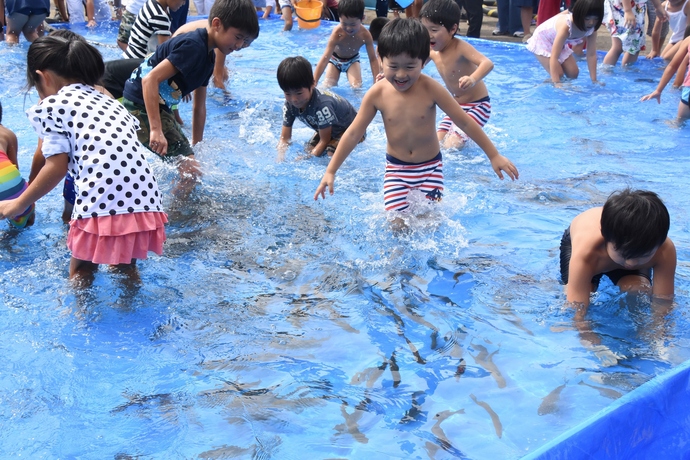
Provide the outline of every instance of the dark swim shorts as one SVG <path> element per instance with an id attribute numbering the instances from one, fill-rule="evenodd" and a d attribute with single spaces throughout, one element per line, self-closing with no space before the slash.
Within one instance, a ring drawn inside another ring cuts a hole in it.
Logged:
<path id="1" fill-rule="evenodd" d="M 645 269 L 633 270 L 617 269 L 594 276 L 591 281 L 595 291 L 597 290 L 602 276 L 606 275 L 612 282 L 615 286 L 624 277 L 630 275 L 637 275 L 645 278 L 651 282 L 651 268 Z M 564 232 L 561 240 L 560 251 L 560 262 L 561 284 L 565 285 L 568 284 L 569 274 L 569 266 L 572 250 L 572 246 L 569 226 Z"/>

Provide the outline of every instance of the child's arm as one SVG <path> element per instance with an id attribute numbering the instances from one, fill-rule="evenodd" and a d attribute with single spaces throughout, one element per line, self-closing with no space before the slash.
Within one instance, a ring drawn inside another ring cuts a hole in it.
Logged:
<path id="1" fill-rule="evenodd" d="M 149 148 L 155 152 L 163 156 L 167 155 L 167 141 L 163 133 L 160 115 L 159 101 L 160 99 L 159 87 L 160 83 L 167 80 L 179 72 L 167 58 L 161 62 L 142 79 L 142 92 L 150 127 Z"/>
<path id="2" fill-rule="evenodd" d="M 4 0 L 0 0 L 0 41 L 4 40 L 3 28 L 5 25 L 5 13 L 4 15 L 5 9 L 5 4 Z"/>
<path id="3" fill-rule="evenodd" d="M 365 45 L 368 56 L 373 77 L 373 83 L 376 83 L 377 76 L 380 72 L 379 61 L 375 49 L 371 35 L 368 31 L 366 31 L 365 38 Z"/>
<path id="4" fill-rule="evenodd" d="M 58 185 L 65 177 L 67 170 L 69 158 L 68 153 L 49 156 L 46 160 L 45 164 L 38 174 L 36 178 L 18 198 L 0 202 L 0 218 L 14 218 L 22 213 L 32 204 L 45 195 Z"/>
<path id="5" fill-rule="evenodd" d="M 315 157 L 319 157 L 323 154 L 325 149 L 332 138 L 332 127 L 330 126 L 323 129 L 318 129 L 319 137 L 319 141 L 309 153 Z"/>
<path id="6" fill-rule="evenodd" d="M 669 238 L 660 246 L 655 255 L 658 259 L 658 261 L 653 268 L 652 293 L 654 298 L 665 300 L 672 300 L 674 295 L 674 282 L 677 260 L 677 256 L 675 246 Z"/>
<path id="7" fill-rule="evenodd" d="M 28 182 L 31 183 L 36 178 L 38 174 L 45 164 L 45 158 L 42 152 L 43 139 L 39 137 L 36 149 L 33 156 Z"/>
<path id="8" fill-rule="evenodd" d="M 687 37 L 682 41 L 678 50 L 671 61 L 666 67 L 657 88 L 651 93 L 641 98 L 641 101 L 646 101 L 653 98 L 660 102 L 661 93 L 671 79 L 686 56 L 687 56 L 688 44 L 690 44 L 690 37 Z"/>
<path id="9" fill-rule="evenodd" d="M 656 18 L 652 31 L 652 51 L 647 54 L 646 58 L 651 59 L 656 57 L 660 55 L 661 47 L 660 38 L 661 34 L 662 22 L 659 18 Z"/>
<path id="10" fill-rule="evenodd" d="M 676 77 L 673 83 L 673 88 L 680 88 L 683 84 L 688 65 L 689 55 L 686 55 L 683 60 L 678 69 L 676 73 Z"/>
<path id="11" fill-rule="evenodd" d="M 335 175 L 342 164 L 365 134 L 366 129 L 373 119 L 376 114 L 377 110 L 373 102 L 374 94 L 373 90 L 369 90 L 363 99 L 357 115 L 350 126 L 342 136 L 334 154 L 329 163 L 326 171 L 314 195 L 314 200 L 318 200 L 319 194 L 324 200 L 326 188 L 329 190 L 329 194 L 333 195 Z"/>
<path id="12" fill-rule="evenodd" d="M 192 116 L 192 145 L 202 141 L 205 127 L 206 115 L 206 106 L 207 86 L 201 86 L 194 91 L 194 94 L 192 108 L 193 111 Z"/>
<path id="13" fill-rule="evenodd" d="M 277 146 L 278 154 L 277 161 L 282 162 L 284 159 L 287 148 L 291 142 L 292 126 L 282 126 L 279 142 Z"/>
<path id="14" fill-rule="evenodd" d="M 565 18 L 562 17 L 558 18 L 555 26 L 556 30 L 556 36 L 553 43 L 551 53 L 549 60 L 549 68 L 551 77 L 553 83 L 559 84 L 561 80 L 561 76 L 563 72 L 562 67 L 558 60 L 558 58 L 565 46 L 565 43 L 569 35 L 570 31 Z M 588 50 L 588 56 L 589 54 L 589 48 Z"/>
<path id="15" fill-rule="evenodd" d="M 338 33 L 337 31 L 339 26 L 336 26 L 332 33 L 330 37 L 326 48 L 322 56 L 314 70 L 314 81 L 317 86 L 319 79 L 324 72 L 333 53 L 337 43 L 337 39 Z"/>
<path id="16" fill-rule="evenodd" d="M 469 75 L 464 75 L 460 77 L 458 82 L 460 90 L 467 90 L 476 85 L 478 81 L 482 80 L 493 70 L 494 66 L 493 62 L 468 43 L 464 41 L 460 41 L 460 55 L 478 67 Z"/>
<path id="17" fill-rule="evenodd" d="M 597 33 L 596 29 L 591 35 L 587 37 L 587 54 L 586 56 L 587 64 L 591 80 L 593 83 L 597 83 L 597 52 L 596 47 Z"/>
<path id="18" fill-rule="evenodd" d="M 95 10 L 94 1 L 92 0 L 85 0 L 86 13 L 87 21 L 87 27 L 94 27 L 98 24 L 95 20 Z"/>
<path id="19" fill-rule="evenodd" d="M 499 178 L 503 179 L 502 170 L 513 180 L 518 179 L 518 171 L 511 161 L 499 153 L 492 142 L 486 135 L 482 129 L 473 119 L 468 116 L 446 89 L 434 80 L 429 79 L 428 84 L 431 95 L 438 107 L 450 117 L 452 121 L 474 141 L 478 144 L 490 160 L 493 169 Z"/>

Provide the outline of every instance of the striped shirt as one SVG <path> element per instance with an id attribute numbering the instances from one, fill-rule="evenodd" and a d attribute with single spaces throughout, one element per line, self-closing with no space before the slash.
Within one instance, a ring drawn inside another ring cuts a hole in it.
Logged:
<path id="1" fill-rule="evenodd" d="M 171 18 L 168 9 L 159 4 L 156 0 L 148 0 L 139 12 L 133 26 L 132 27 L 127 49 L 123 53 L 123 58 L 144 58 L 148 53 L 148 43 L 155 34 L 171 36 Z"/>

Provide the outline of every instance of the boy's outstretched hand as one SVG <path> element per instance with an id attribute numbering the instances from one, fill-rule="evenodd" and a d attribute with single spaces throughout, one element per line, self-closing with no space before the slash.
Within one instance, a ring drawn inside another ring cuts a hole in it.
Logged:
<path id="1" fill-rule="evenodd" d="M 334 192 L 334 183 L 335 175 L 331 173 L 326 172 L 323 177 L 320 184 L 317 188 L 314 196 L 314 200 L 317 201 L 320 194 L 323 200 L 325 198 L 325 193 L 327 186 L 331 196 Z"/>
<path id="2" fill-rule="evenodd" d="M 491 159 L 491 164 L 493 169 L 500 179 L 502 180 L 504 179 L 503 174 L 500 172 L 503 171 L 513 180 L 518 179 L 519 175 L 517 168 L 513 164 L 509 159 L 500 154 Z"/>

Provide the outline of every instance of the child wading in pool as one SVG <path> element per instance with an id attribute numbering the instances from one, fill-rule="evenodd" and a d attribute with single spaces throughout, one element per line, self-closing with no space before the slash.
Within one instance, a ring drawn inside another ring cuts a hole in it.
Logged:
<path id="1" fill-rule="evenodd" d="M 604 14 L 604 0 L 577 0 L 572 6 L 570 11 L 565 11 L 552 17 L 537 27 L 533 35 L 527 42 L 527 49 L 536 55 L 538 60 L 550 75 L 553 83 L 559 84 L 564 75 L 568 78 L 577 78 L 579 74 L 579 69 L 571 47 L 586 41 L 587 51 L 587 63 L 592 83 L 597 81 L 597 64 L 596 45 L 597 31 L 601 24 Z"/>
<path id="2" fill-rule="evenodd" d="M 483 79 L 494 67 L 492 62 L 468 43 L 454 36 L 458 30 L 460 19 L 460 7 L 452 0 L 431 0 L 422 7 L 420 14 L 422 23 L 429 32 L 431 46 L 430 59 L 433 60 L 446 86 L 462 109 L 482 128 L 488 121 L 491 113 L 491 104 L 487 89 Z M 453 123 L 449 116 L 445 116 L 437 128 L 438 139 L 445 148 L 461 148 L 469 138 L 465 133 Z"/>
<path id="3" fill-rule="evenodd" d="M 137 135 L 141 143 L 162 157 L 181 157 L 185 159 L 178 164 L 182 179 L 178 189 L 184 194 L 190 192 L 201 174 L 190 143 L 171 113 L 171 106 L 178 103 L 180 99 L 194 92 L 192 123 L 192 145 L 202 141 L 206 118 L 206 101 L 207 85 L 214 69 L 215 57 L 214 48 L 226 55 L 247 46 L 258 36 L 259 30 L 258 20 L 255 8 L 250 0 L 217 0 L 212 7 L 206 27 L 177 35 L 160 45 L 150 57 L 146 58 L 125 85 L 123 105 L 139 120 L 141 128 Z"/>
<path id="4" fill-rule="evenodd" d="M 339 4 L 339 18 L 340 24 L 334 28 L 323 55 L 314 70 L 314 79 L 317 84 L 325 69 L 324 87 L 337 86 L 341 73 L 346 73 L 348 79 L 353 87 L 361 87 L 362 81 L 359 51 L 364 44 L 367 51 L 374 80 L 379 72 L 379 65 L 374 48 L 372 36 L 368 30 L 362 26 L 365 5 L 363 0 L 341 0 Z"/>
<path id="5" fill-rule="evenodd" d="M 623 54 L 622 65 L 630 65 L 635 63 L 641 50 L 645 49 L 645 20 L 647 12 L 647 0 L 605 0 L 604 7 L 605 11 L 604 18 L 604 23 L 607 27 L 611 35 L 611 47 L 604 58 L 603 63 L 612 66 L 616 64 L 621 54 Z M 654 5 L 657 17 L 663 21 L 668 19 L 666 11 L 662 8 L 659 0 L 651 0 Z"/>
<path id="6" fill-rule="evenodd" d="M 495 147 L 477 123 L 466 114 L 445 88 L 431 78 L 422 74 L 422 69 L 429 56 L 430 46 L 429 33 L 417 19 L 395 19 L 385 25 L 378 40 L 378 52 L 383 62 L 383 78 L 368 90 L 363 99 L 356 118 L 343 136 L 314 195 L 315 201 L 320 195 L 325 198 L 326 187 L 332 195 L 336 172 L 362 137 L 377 111 L 381 112 L 387 139 L 387 163 L 384 181 L 384 198 L 386 210 L 404 210 L 408 208 L 408 195 L 411 189 L 420 189 L 429 199 L 437 201 L 441 199 L 443 190 L 442 160 L 435 125 L 437 105 L 487 154 L 495 173 L 502 179 L 504 171 L 512 180 L 518 178 L 518 170 L 507 158 L 499 154 Z"/>
<path id="7" fill-rule="evenodd" d="M 0 202 L 13 199 L 18 197 L 27 189 L 27 184 L 20 174 L 17 158 L 18 143 L 16 135 L 10 130 L 2 125 L 2 106 L 0 103 Z M 34 216 L 34 205 L 31 204 L 15 216 L 8 220 L 15 228 L 22 228 L 33 224 Z"/>
<path id="8" fill-rule="evenodd" d="M 0 216 L 14 218 L 61 182 L 69 170 L 76 188 L 76 200 L 66 244 L 72 253 L 69 270 L 70 278 L 80 278 L 86 281 L 99 264 L 118 265 L 129 271 L 135 268 L 135 259 L 146 259 L 149 250 L 162 255 L 167 218 L 162 209 L 158 185 L 144 156 L 145 149 L 136 139 L 138 123 L 120 103 L 104 95 L 94 88 L 103 74 L 104 66 L 100 52 L 83 41 L 48 36 L 37 39 L 29 48 L 27 59 L 27 77 L 29 85 L 37 89 L 41 101 L 27 111 L 29 120 L 43 141 L 42 151 L 46 159 L 45 164 L 20 198 L 0 203 Z"/>
<path id="9" fill-rule="evenodd" d="M 661 93 L 677 71 L 683 62 L 690 54 L 690 26 L 686 28 L 686 37 L 680 44 L 675 55 L 671 61 L 666 67 L 659 83 L 655 91 L 641 98 L 641 101 L 646 101 L 652 99 L 656 99 L 660 104 Z M 678 105 L 677 118 L 680 121 L 685 120 L 690 118 L 690 73 L 688 71 L 682 84 L 681 93 L 681 97 Z"/>
<path id="10" fill-rule="evenodd" d="M 650 291 L 654 301 L 671 301 L 674 294 L 674 280 L 676 264 L 676 252 L 674 244 L 667 236 L 670 224 L 667 208 L 655 193 L 641 190 L 625 190 L 611 195 L 603 206 L 587 210 L 575 217 L 563 235 L 560 248 L 561 282 L 566 285 L 567 301 L 577 308 L 576 319 L 583 320 L 587 311 L 591 292 L 596 291 L 602 275 L 606 276 L 623 291 Z"/>
<path id="11" fill-rule="evenodd" d="M 352 122 L 357 113 L 353 106 L 346 100 L 328 91 L 321 91 L 315 88 L 311 64 L 304 57 L 290 57 L 283 60 L 280 64 L 277 71 L 277 77 L 279 85 L 284 92 L 286 100 L 283 110 L 283 123 L 278 150 L 281 159 L 291 139 L 294 120 L 298 118 L 317 132 L 306 147 L 312 156 L 320 156 L 325 153 L 332 156 L 342 135 Z"/>

